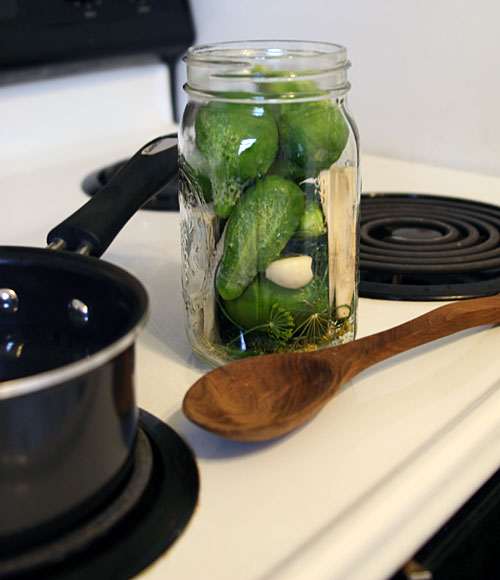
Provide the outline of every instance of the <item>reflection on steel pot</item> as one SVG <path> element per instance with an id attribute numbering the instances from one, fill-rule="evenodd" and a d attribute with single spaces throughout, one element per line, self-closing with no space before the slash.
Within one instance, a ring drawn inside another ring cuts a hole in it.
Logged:
<path id="1" fill-rule="evenodd" d="M 177 173 L 177 141 L 175 135 L 156 139 L 141 149 L 111 181 L 79 210 L 48 234 L 49 249 L 18 247 L 0 247 L 0 514 L 0 551 L 27 544 L 38 534 L 56 534 L 74 524 L 83 514 L 105 502 L 127 474 L 137 434 L 137 415 L 133 379 L 135 339 L 148 318 L 148 299 L 146 291 L 138 280 L 120 268 L 98 259 L 131 216 Z"/>

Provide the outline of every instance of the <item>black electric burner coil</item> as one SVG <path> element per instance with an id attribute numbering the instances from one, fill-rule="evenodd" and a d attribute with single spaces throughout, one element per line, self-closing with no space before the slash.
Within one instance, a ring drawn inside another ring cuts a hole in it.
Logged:
<path id="1" fill-rule="evenodd" d="M 139 415 L 139 435 L 131 474 L 114 499 L 96 513 L 90 514 L 77 526 L 56 537 L 46 539 L 42 534 L 39 543 L 23 550 L 2 554 L 0 558 L 0 580 L 85 580 L 107 578 L 115 580 L 127 580 L 135 576 L 164 553 L 180 535 L 192 516 L 197 503 L 199 488 L 199 477 L 194 455 L 184 441 L 168 425 L 141 409 Z"/>
<path id="2" fill-rule="evenodd" d="M 360 252 L 359 256 L 360 274 L 359 294 L 363 297 L 420 301 L 431 300 L 452 300 L 478 297 L 500 293 L 500 207 L 489 204 L 443 196 L 415 194 L 364 193 L 361 198 L 360 239 Z"/>

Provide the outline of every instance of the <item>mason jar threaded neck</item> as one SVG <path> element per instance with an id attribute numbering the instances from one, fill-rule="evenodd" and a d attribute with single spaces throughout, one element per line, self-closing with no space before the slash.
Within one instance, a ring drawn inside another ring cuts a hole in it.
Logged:
<path id="1" fill-rule="evenodd" d="M 258 40 L 256 41 L 237 41 L 199 45 L 189 48 L 184 59 L 187 65 L 187 82 L 184 86 L 184 90 L 193 97 L 209 100 L 228 100 L 239 102 L 272 101 L 278 98 L 281 102 L 288 100 L 295 101 L 323 99 L 334 96 L 341 96 L 349 90 L 350 85 L 347 79 L 347 71 L 350 66 L 345 48 L 337 44 L 312 41 Z"/>

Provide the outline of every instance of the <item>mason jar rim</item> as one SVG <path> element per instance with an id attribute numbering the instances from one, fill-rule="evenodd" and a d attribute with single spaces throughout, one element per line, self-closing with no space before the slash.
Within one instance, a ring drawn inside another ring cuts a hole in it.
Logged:
<path id="1" fill-rule="evenodd" d="M 348 91 L 350 87 L 347 77 L 347 71 L 350 66 L 346 48 L 339 44 L 320 41 L 294 40 L 241 40 L 195 45 L 189 48 L 184 58 L 187 68 L 187 82 L 184 86 L 184 90 L 193 97 L 226 100 L 229 82 L 232 93 L 241 92 L 230 99 L 239 102 L 264 98 L 268 101 L 273 102 L 273 85 L 278 88 L 283 81 L 294 81 L 298 87 L 301 81 L 313 81 L 318 89 L 309 94 L 293 95 L 293 99 L 324 99 L 326 94 L 341 95 Z M 268 87 L 264 94 L 259 94 L 255 89 L 255 83 Z M 282 103 L 283 95 L 278 95 Z"/>
<path id="2" fill-rule="evenodd" d="M 187 63 L 191 62 L 213 64 L 221 63 L 248 64 L 265 60 L 268 62 L 274 60 L 285 59 L 289 62 L 293 60 L 304 59 L 311 65 L 311 61 L 327 58 L 332 62 L 328 63 L 334 68 L 338 66 L 347 66 L 351 65 L 347 59 L 347 51 L 345 47 L 339 44 L 321 41 L 295 40 L 243 40 L 241 41 L 228 41 L 195 45 L 189 47 L 183 60 Z"/>

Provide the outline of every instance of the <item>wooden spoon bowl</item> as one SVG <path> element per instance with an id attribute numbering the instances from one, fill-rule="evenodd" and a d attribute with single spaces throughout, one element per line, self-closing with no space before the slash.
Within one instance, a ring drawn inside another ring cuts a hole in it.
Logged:
<path id="1" fill-rule="evenodd" d="M 183 411 L 190 420 L 209 431 L 229 439 L 241 441 L 264 441 L 276 438 L 290 432 L 314 416 L 344 384 L 365 369 L 387 358 L 415 347 L 466 329 L 500 321 L 500 296 L 492 296 L 450 303 L 403 324 L 379 333 L 341 345 L 313 352 L 267 355 L 244 359 L 218 368 L 201 377 L 186 393 L 183 403 Z"/>

